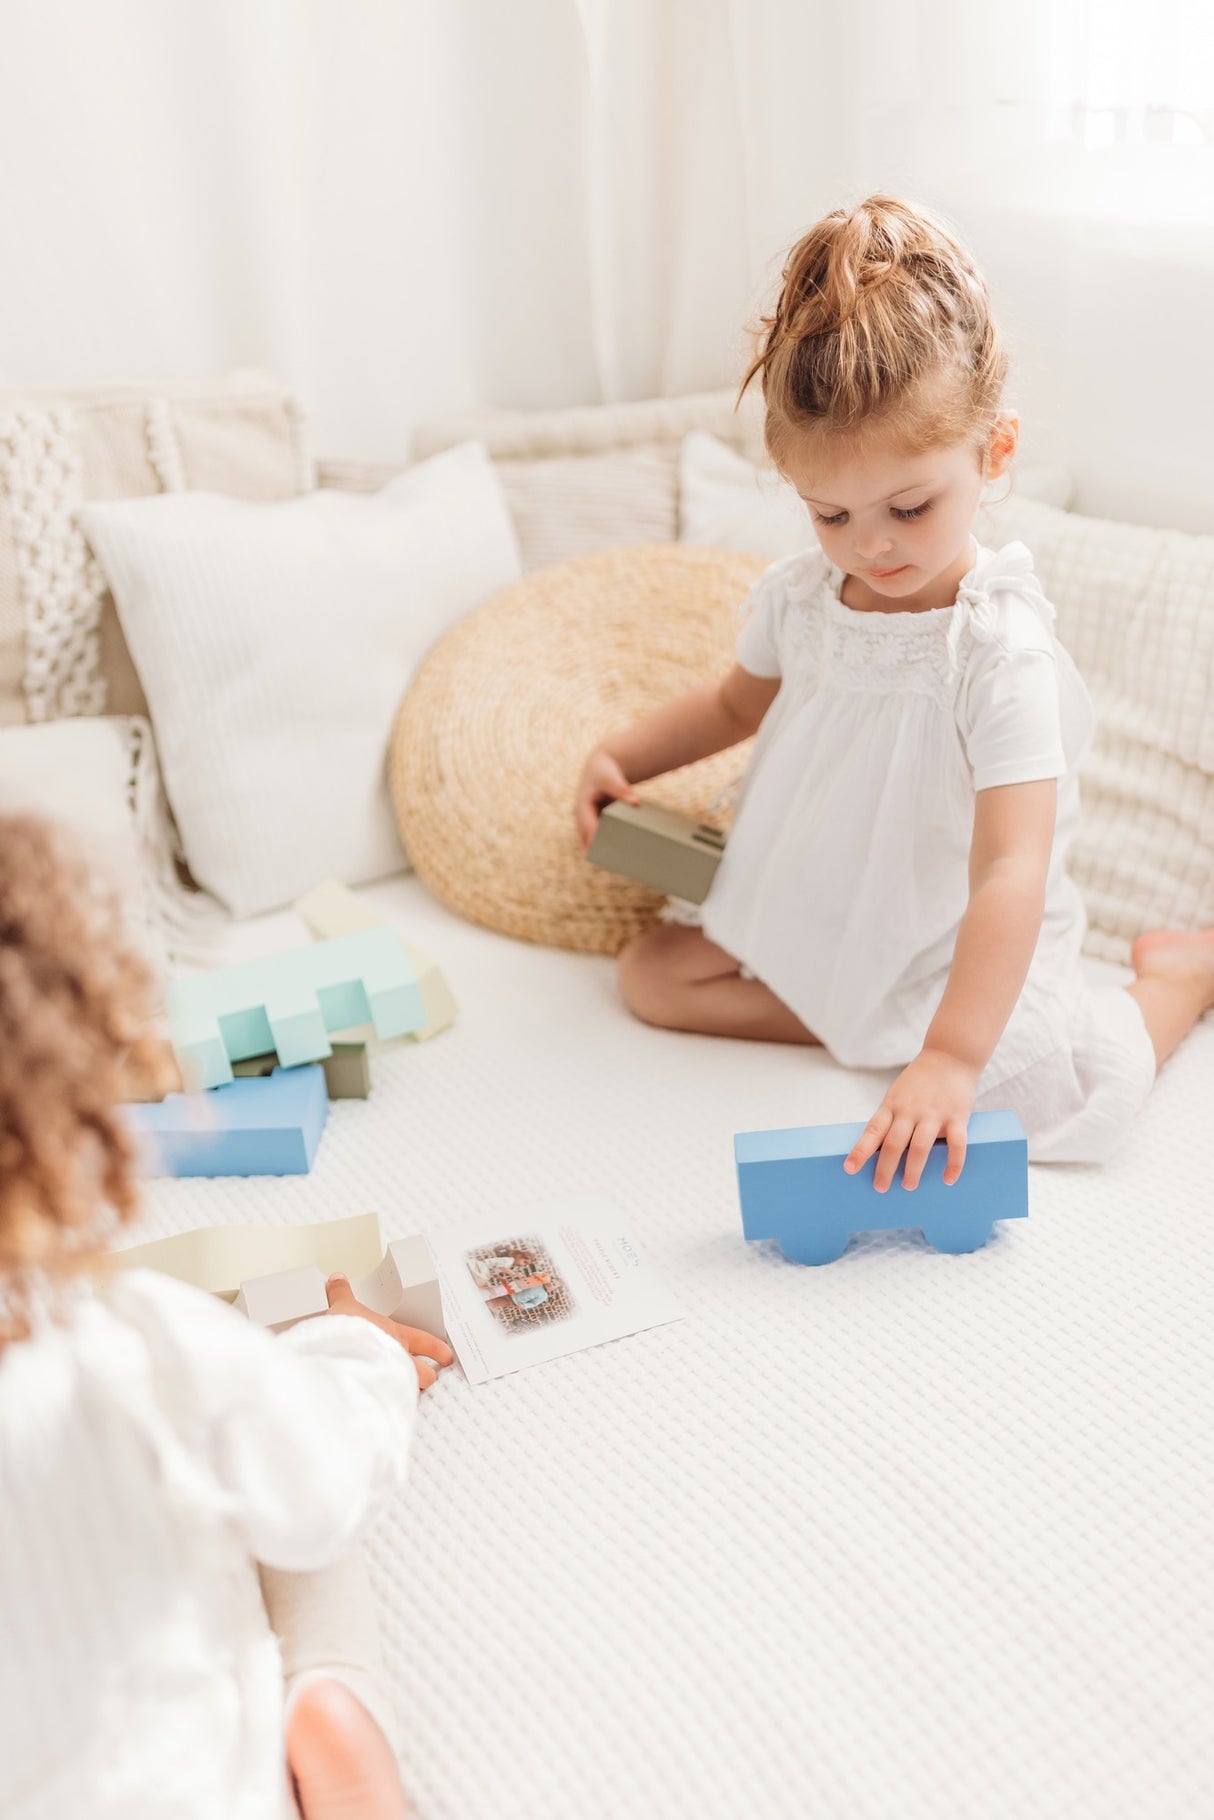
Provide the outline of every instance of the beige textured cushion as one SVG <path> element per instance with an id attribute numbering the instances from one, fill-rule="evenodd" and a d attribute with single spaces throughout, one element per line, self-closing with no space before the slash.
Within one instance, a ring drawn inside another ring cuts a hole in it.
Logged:
<path id="1" fill-rule="evenodd" d="M 273 379 L 257 374 L 239 374 L 186 391 L 119 389 L 0 394 L 0 724 L 54 719 L 63 715 L 146 712 L 144 698 L 121 634 L 112 600 L 79 530 L 78 511 L 82 503 L 194 488 L 255 500 L 286 499 L 314 484 L 301 416 L 291 396 Z"/>
<path id="2" fill-rule="evenodd" d="M 655 919 L 663 901 L 656 893 L 587 864 L 577 848 L 573 822 L 573 793 L 585 755 L 604 734 L 729 666 L 742 603 L 763 563 L 745 555 L 661 545 L 595 553 L 538 573 L 504 590 L 451 630 L 432 651 L 406 695 L 391 743 L 390 784 L 402 838 L 418 873 L 442 901 L 471 920 L 524 939 L 582 951 L 613 953 Z M 745 766 L 748 750 L 743 745 L 647 785 L 646 794 L 671 806 L 702 814 Z"/>
<path id="3" fill-rule="evenodd" d="M 676 452 L 683 437 L 694 430 L 712 434 L 756 460 L 762 458 L 762 403 L 754 387 L 735 411 L 735 394 L 729 390 L 642 401 L 531 412 L 513 411 L 480 412 L 430 421 L 413 431 L 413 457 L 420 458 L 469 439 L 483 440 L 496 460 L 529 460 L 572 455 L 599 455 L 612 451 L 660 447 Z"/>
<path id="4" fill-rule="evenodd" d="M 1082 819 L 1070 867 L 1084 894 L 1091 925 L 1088 949 L 1109 959 L 1125 960 L 1134 936 L 1155 926 L 1195 929 L 1214 925 L 1214 537 L 1134 526 L 1066 512 L 1014 495 L 1005 504 L 988 509 L 978 528 L 983 542 L 996 545 L 1018 537 L 1030 547 L 1046 594 L 1056 609 L 1058 633 L 1091 689 L 1097 713 L 1096 733 L 1081 772 Z"/>

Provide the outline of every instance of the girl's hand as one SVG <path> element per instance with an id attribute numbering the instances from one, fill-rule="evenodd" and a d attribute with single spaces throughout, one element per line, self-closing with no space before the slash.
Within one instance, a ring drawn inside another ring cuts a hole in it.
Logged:
<path id="1" fill-rule="evenodd" d="M 642 799 L 616 759 L 602 747 L 598 747 L 589 756 L 584 766 L 578 783 L 575 802 L 575 819 L 580 847 L 584 854 L 593 838 L 602 808 L 611 801 L 620 799 L 636 806 Z"/>
<path id="2" fill-rule="evenodd" d="M 943 1178 L 945 1185 L 955 1184 L 963 1169 L 966 1152 L 966 1131 L 976 1092 L 978 1072 L 968 1064 L 945 1051 L 924 1049 L 895 1081 L 845 1161 L 844 1170 L 853 1175 L 880 1149 L 874 1180 L 878 1193 L 889 1189 L 904 1151 L 903 1187 L 916 1189 L 933 1145 L 942 1134 L 948 1143 L 948 1155 Z"/>
<path id="3" fill-rule="evenodd" d="M 453 1364 L 455 1357 L 452 1347 L 438 1337 L 394 1321 L 373 1311 L 355 1298 L 349 1280 L 340 1274 L 328 1278 L 326 1289 L 330 1312 L 363 1318 L 378 1326 L 413 1356 L 420 1389 L 424 1390 L 435 1384 L 436 1368 Z"/>

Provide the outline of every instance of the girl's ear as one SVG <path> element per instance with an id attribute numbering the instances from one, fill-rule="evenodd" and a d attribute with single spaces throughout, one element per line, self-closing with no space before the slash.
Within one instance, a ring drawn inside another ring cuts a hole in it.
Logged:
<path id="1" fill-rule="evenodd" d="M 1015 455 L 1019 439 L 1019 418 L 1015 412 L 1004 412 L 999 415 L 992 431 L 987 460 L 986 477 L 991 480 L 1005 472 Z"/>

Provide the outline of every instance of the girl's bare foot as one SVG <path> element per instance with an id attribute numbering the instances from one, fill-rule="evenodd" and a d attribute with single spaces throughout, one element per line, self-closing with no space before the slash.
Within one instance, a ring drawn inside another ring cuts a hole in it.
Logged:
<path id="1" fill-rule="evenodd" d="M 394 1755 L 381 1730 L 350 1690 L 335 1680 L 319 1677 L 302 1685 L 292 1704 L 287 1725 L 287 1755 L 303 1820 L 405 1820 L 406 1810 Z"/>
<path id="2" fill-rule="evenodd" d="M 1131 947 L 1131 962 L 1138 977 L 1127 989 L 1139 1004 L 1154 1048 L 1157 1064 L 1162 1064 L 1203 1014 L 1214 1007 L 1214 929 L 1188 933 L 1160 930 L 1143 934 Z"/>
<path id="3" fill-rule="evenodd" d="M 1131 965 L 1139 976 L 1149 975 L 1175 977 L 1185 975 L 1209 979 L 1214 993 L 1214 929 L 1194 932 L 1181 932 L 1166 930 L 1151 931 L 1139 937 L 1131 947 Z"/>

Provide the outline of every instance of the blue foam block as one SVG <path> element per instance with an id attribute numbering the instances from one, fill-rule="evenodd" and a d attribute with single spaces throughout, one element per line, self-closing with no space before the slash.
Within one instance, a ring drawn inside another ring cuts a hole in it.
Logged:
<path id="1" fill-rule="evenodd" d="M 163 1102 L 124 1107 L 129 1124 L 139 1137 L 146 1173 L 179 1177 L 305 1174 L 310 1170 L 326 1122 L 328 1101 L 323 1068 L 317 1064 L 278 1070 L 266 1077 L 243 1079 L 206 1093 L 169 1095 Z"/>
<path id="2" fill-rule="evenodd" d="M 423 1028 L 426 1018 L 417 972 L 393 926 L 381 925 L 256 960 L 170 982 L 167 1005 L 172 1040 L 186 1086 L 196 1089 L 214 1088 L 232 1081 L 232 1062 L 274 1051 L 285 1068 L 324 1059 L 331 1053 L 329 1033 L 371 1023 L 379 1039 L 391 1039 Z"/>
<path id="3" fill-rule="evenodd" d="M 787 1259 L 806 1264 L 826 1263 L 840 1256 L 854 1232 L 917 1227 L 936 1250 L 957 1253 L 975 1250 L 988 1240 L 995 1220 L 1027 1217 L 1027 1138 L 1018 1118 L 1012 1111 L 982 1111 L 970 1117 L 965 1165 L 958 1183 L 946 1188 L 942 1180 L 948 1152 L 943 1141 L 934 1145 L 916 1189 L 906 1190 L 900 1172 L 884 1195 L 875 1191 L 876 1154 L 854 1175 L 845 1174 L 842 1164 L 865 1128 L 861 1122 L 738 1134 L 734 1142 L 745 1238 L 776 1240 Z"/>

